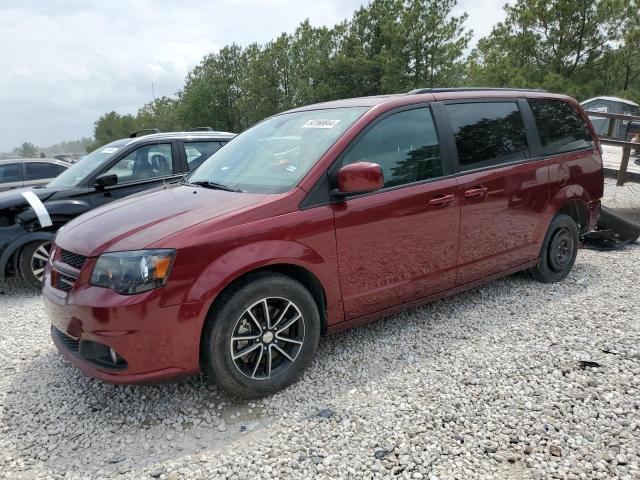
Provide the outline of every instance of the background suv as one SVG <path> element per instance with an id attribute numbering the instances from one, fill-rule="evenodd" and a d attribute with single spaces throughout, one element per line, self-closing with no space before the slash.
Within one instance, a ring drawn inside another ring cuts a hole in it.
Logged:
<path id="1" fill-rule="evenodd" d="M 51 242 L 57 231 L 70 220 L 87 211 L 113 201 L 169 182 L 176 181 L 192 171 L 213 153 L 235 136 L 231 133 L 210 131 L 188 131 L 181 132 L 158 133 L 121 139 L 99 148 L 84 157 L 46 185 L 32 189 L 17 189 L 0 194 L 0 281 L 9 272 L 18 272 L 27 283 L 41 289 L 44 267 L 48 259 Z"/>
<path id="2" fill-rule="evenodd" d="M 580 235 L 595 226 L 604 185 L 601 153 L 593 129 L 581 107 L 569 97 L 537 91 L 424 89 L 405 94 L 343 100 L 304 107 L 272 117 L 247 130 L 211 157 L 183 182 L 92 211 L 69 223 L 57 236 L 51 264 L 47 266 L 43 290 L 54 342 L 65 356 L 89 376 L 116 383 L 141 382 L 204 371 L 225 389 L 240 397 L 268 395 L 294 382 L 311 362 L 321 333 L 340 330 L 455 293 L 524 269 L 543 282 L 561 281 L 569 273 L 575 261 Z"/>

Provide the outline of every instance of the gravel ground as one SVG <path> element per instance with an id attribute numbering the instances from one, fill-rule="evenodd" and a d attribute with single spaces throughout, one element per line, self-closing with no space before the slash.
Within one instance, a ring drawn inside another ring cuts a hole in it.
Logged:
<path id="1" fill-rule="evenodd" d="M 543 285 L 519 274 L 434 304 L 321 340 L 315 362 L 299 383 L 272 397 L 255 402 L 233 401 L 200 377 L 166 385 L 118 387 L 87 379 L 60 357 L 49 340 L 48 323 L 38 295 L 9 282 L 0 298 L 0 477 L 5 478 L 215 478 L 334 478 L 543 479 L 640 478 L 640 326 L 637 288 L 640 275 L 640 244 L 615 252 L 581 251 L 570 278 L 559 284 Z M 617 189 L 615 202 L 631 201 L 634 196 Z"/>

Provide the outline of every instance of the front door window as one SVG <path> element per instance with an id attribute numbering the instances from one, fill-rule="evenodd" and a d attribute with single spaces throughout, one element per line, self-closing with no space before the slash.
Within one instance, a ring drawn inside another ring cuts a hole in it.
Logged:
<path id="1" fill-rule="evenodd" d="M 118 184 L 168 176 L 173 175 L 173 166 L 172 149 L 170 143 L 162 144 L 144 145 L 133 151 L 120 160 L 104 174 L 115 174 L 118 178 Z"/>

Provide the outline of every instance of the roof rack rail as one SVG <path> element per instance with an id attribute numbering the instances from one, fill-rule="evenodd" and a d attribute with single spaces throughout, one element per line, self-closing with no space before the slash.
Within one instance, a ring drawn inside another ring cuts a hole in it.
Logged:
<path id="1" fill-rule="evenodd" d="M 510 88 L 484 87 L 436 87 L 432 88 L 417 88 L 406 93 L 411 94 L 436 93 L 450 92 L 479 91 L 515 91 L 534 92 L 547 93 L 547 91 L 543 89 Z"/>
<path id="2" fill-rule="evenodd" d="M 193 128 L 188 128 L 183 131 L 188 132 L 198 132 L 202 131 L 207 132 L 212 132 L 214 131 L 212 127 L 191 127 Z"/>
<path id="3" fill-rule="evenodd" d="M 134 132 L 129 135 L 129 138 L 133 138 L 150 134 L 156 134 L 161 132 L 158 128 L 152 128 L 150 129 L 144 129 L 137 131 Z"/>

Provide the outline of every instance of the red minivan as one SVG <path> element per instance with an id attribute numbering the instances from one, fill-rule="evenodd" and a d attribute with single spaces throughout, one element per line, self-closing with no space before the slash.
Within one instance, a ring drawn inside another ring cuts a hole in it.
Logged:
<path id="1" fill-rule="evenodd" d="M 99 208 L 74 219 L 59 231 L 45 276 L 44 295 L 55 344 L 65 357 L 88 375 L 112 383 L 146 382 L 203 371 L 228 392 L 243 397 L 266 396 L 295 382 L 312 360 L 321 334 L 335 332 L 479 285 L 524 269 L 543 282 L 561 281 L 575 262 L 580 236 L 595 225 L 604 188 L 600 147 L 587 116 L 574 99 L 540 91 L 492 89 L 421 89 L 404 94 L 351 99 L 308 106 L 270 117 L 239 135 L 182 181 Z"/>

